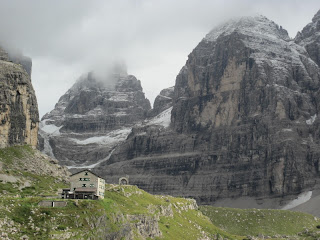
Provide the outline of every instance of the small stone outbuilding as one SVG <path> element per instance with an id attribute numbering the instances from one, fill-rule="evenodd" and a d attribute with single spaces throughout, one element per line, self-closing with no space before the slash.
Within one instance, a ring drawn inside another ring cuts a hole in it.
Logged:
<path id="1" fill-rule="evenodd" d="M 129 178 L 127 177 L 122 177 L 120 178 L 119 179 L 119 185 L 128 185 L 129 183 Z"/>

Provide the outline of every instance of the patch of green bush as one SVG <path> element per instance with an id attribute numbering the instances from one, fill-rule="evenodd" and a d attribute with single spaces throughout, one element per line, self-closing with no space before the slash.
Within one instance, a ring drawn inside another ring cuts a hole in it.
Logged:
<path id="1" fill-rule="evenodd" d="M 29 220 L 28 219 L 30 215 L 31 217 L 31 206 L 28 204 L 23 204 L 20 206 L 16 206 L 13 211 L 12 218 L 15 222 L 22 224 L 26 224 Z"/>

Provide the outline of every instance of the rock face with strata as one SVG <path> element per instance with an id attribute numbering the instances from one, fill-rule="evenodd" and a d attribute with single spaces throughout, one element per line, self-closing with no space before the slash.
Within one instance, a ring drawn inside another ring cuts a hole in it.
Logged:
<path id="1" fill-rule="evenodd" d="M 150 109 L 150 103 L 145 97 L 140 82 L 132 75 L 128 75 L 125 69 L 117 69 L 117 70 L 102 78 L 93 73 L 89 73 L 81 77 L 60 99 L 53 110 L 42 118 L 40 129 L 43 151 L 49 155 L 59 160 L 61 164 L 74 167 L 89 166 L 98 162 L 106 160 L 111 151 L 119 142 L 124 141 L 130 132 L 133 125 L 145 118 L 146 114 Z"/>
<path id="2" fill-rule="evenodd" d="M 39 121 L 38 106 L 34 90 L 32 86 L 30 76 L 22 65 L 12 62 L 6 51 L 0 48 L 0 78 L 1 82 L 0 89 L 0 141 L 0 148 L 18 144 L 29 144 L 33 146 L 37 146 L 38 125 Z"/>
<path id="3" fill-rule="evenodd" d="M 211 204 L 220 199 L 226 198 L 251 197 L 258 199 L 265 198 L 280 198 L 298 194 L 307 189 L 311 189 L 319 182 L 320 170 L 320 159 L 318 106 L 320 81 L 320 70 L 317 61 L 317 53 L 298 41 L 290 39 L 286 30 L 262 16 L 232 20 L 212 30 L 190 54 L 185 66 L 181 70 L 176 79 L 171 116 L 171 122 L 166 128 L 156 125 L 135 127 L 126 141 L 114 151 L 109 161 L 101 164 L 97 170 L 106 178 L 107 182 L 116 182 L 119 177 L 129 175 L 131 184 L 135 184 L 149 192 L 196 198 L 200 204 Z M 315 38 L 318 32 L 310 33 L 309 39 Z"/>
<path id="4" fill-rule="evenodd" d="M 170 88 L 163 89 L 160 93 L 155 99 L 152 111 L 152 116 L 155 116 L 167 109 L 171 107 L 172 107 L 172 102 L 174 94 L 174 87 L 168 87 Z"/>

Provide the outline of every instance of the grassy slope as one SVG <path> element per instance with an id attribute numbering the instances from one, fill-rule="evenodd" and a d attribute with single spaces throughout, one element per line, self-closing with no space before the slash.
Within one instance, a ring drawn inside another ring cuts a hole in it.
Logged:
<path id="1" fill-rule="evenodd" d="M 110 191 L 106 191 L 106 200 L 103 201 L 106 207 L 107 211 L 118 209 L 125 215 L 140 214 L 152 216 L 159 216 L 159 227 L 162 233 L 162 237 L 156 237 L 156 239 L 197 239 L 207 236 L 211 239 L 213 239 L 220 235 L 229 239 L 235 239 L 239 238 L 225 232 L 213 225 L 208 218 L 202 215 L 201 212 L 196 209 L 192 209 L 194 201 L 182 198 L 176 198 L 169 196 L 160 196 L 152 195 L 134 186 L 118 186 Z"/>
<path id="2" fill-rule="evenodd" d="M 44 175 L 38 175 L 25 170 L 22 161 L 33 158 L 37 151 L 28 146 L 17 146 L 0 150 L 0 164 L 2 163 L 0 174 L 16 177 L 17 181 L 13 183 L 0 181 L 0 236 L 7 237 L 11 239 L 20 239 L 24 234 L 33 239 L 110 239 L 115 238 L 119 239 L 130 236 L 134 239 L 140 239 L 147 238 L 148 234 L 154 238 L 163 239 L 203 239 L 207 236 L 211 239 L 221 236 L 230 239 L 240 239 L 214 226 L 207 217 L 203 216 L 201 212 L 194 208 L 194 201 L 181 198 L 175 198 L 168 196 L 154 196 L 143 191 L 134 186 L 126 186 L 108 185 L 104 200 L 99 201 L 83 200 L 69 200 L 66 208 L 55 208 L 39 207 L 38 202 L 49 199 L 45 196 L 54 196 L 59 188 L 68 187 L 66 183 L 56 178 Z M 161 232 L 161 236 L 153 235 L 149 227 Z M 25 182 L 30 183 L 25 187 Z M 140 225 L 148 226 L 144 228 Z"/>
<path id="3" fill-rule="evenodd" d="M 277 237 L 284 235 L 296 236 L 300 232 L 305 232 L 298 238 L 317 239 L 316 226 L 320 224 L 319 220 L 315 220 L 313 216 L 306 214 L 275 210 L 243 210 L 202 206 L 199 211 L 192 200 L 167 196 L 157 196 L 149 194 L 133 186 L 127 186 L 107 185 L 106 198 L 100 201 L 82 200 L 67 200 L 67 207 L 61 208 L 38 207 L 38 203 L 46 198 L 44 196 L 54 196 L 59 188 L 69 186 L 64 182 L 56 178 L 27 171 L 23 165 L 22 159 L 30 159 L 38 156 L 36 151 L 28 146 L 0 149 L 0 174 L 15 176 L 18 180 L 13 183 L 0 182 L 0 239 L 20 239 L 24 234 L 33 239 L 124 239 L 129 237 L 135 239 L 245 239 L 241 236 L 262 234 Z M 308 234 L 303 229 L 310 229 Z M 30 183 L 26 187 L 25 182 Z M 45 158 L 40 161 L 47 161 Z"/>
<path id="4" fill-rule="evenodd" d="M 57 191 L 61 188 L 68 187 L 66 183 L 56 178 L 49 176 L 44 175 L 42 176 L 25 170 L 23 161 L 27 161 L 32 158 L 36 158 L 39 156 L 35 156 L 36 151 L 27 145 L 22 146 L 18 146 L 10 147 L 4 149 L 0 149 L 0 164 L 2 164 L 2 169 L 0 169 L 0 174 L 6 174 L 4 175 L 14 176 L 18 180 L 15 182 L 7 182 L 0 179 L 0 194 L 8 196 L 18 196 L 22 197 L 31 196 L 49 196 L 56 195 Z M 45 159 L 41 159 L 38 161 L 46 161 Z"/>
<path id="5" fill-rule="evenodd" d="M 5 222 L 9 222 L 13 220 L 15 228 L 19 229 L 18 233 L 10 230 L 8 236 L 12 239 L 20 239 L 24 234 L 34 239 L 61 239 L 66 236 L 71 239 L 103 239 L 114 236 L 123 237 L 130 235 L 129 230 L 123 234 L 121 232 L 126 231 L 126 226 L 130 226 L 133 231 L 131 236 L 135 239 L 143 239 L 143 237 L 138 231 L 136 226 L 139 225 L 139 219 L 129 220 L 127 216 L 150 216 L 151 219 L 156 219 L 156 224 L 162 233 L 162 237 L 154 237 L 154 239 L 203 239 L 208 236 L 210 240 L 221 236 L 228 239 L 243 239 L 229 234 L 214 226 L 207 217 L 203 216 L 198 210 L 192 208 L 194 201 L 180 198 L 158 196 L 154 196 L 143 191 L 134 186 L 115 186 L 112 190 L 106 191 L 106 199 L 100 201 L 82 200 L 68 200 L 68 207 L 56 208 L 39 207 L 38 204 L 43 198 L 21 198 L 9 197 L 0 199 L 0 219 L 6 219 Z M 171 205 L 172 212 L 172 216 L 164 214 L 161 209 L 169 209 Z"/>
<path id="6" fill-rule="evenodd" d="M 95 236 L 94 230 L 89 226 L 90 222 L 96 221 L 102 215 L 103 209 L 98 202 L 88 201 L 81 201 L 76 204 L 71 203 L 64 208 L 53 208 L 39 207 L 38 204 L 43 199 L 39 198 L 2 198 L 0 201 L 0 219 L 2 218 L 4 223 L 3 227 L 7 229 L 7 234 L 10 239 L 19 239 L 25 235 L 32 239 L 64 239 L 62 236 L 70 236 L 65 239 L 79 239 L 82 238 L 87 239 Z M 10 222 L 14 224 L 5 224 Z"/>
<path id="7" fill-rule="evenodd" d="M 219 208 L 210 206 L 199 206 L 202 213 L 210 218 L 213 224 L 228 232 L 235 234 L 256 236 L 261 235 L 273 237 L 286 236 L 296 236 L 300 235 L 301 238 L 309 237 L 309 239 L 314 239 L 315 236 L 320 237 L 318 226 L 320 227 L 320 220 L 311 215 L 303 213 L 280 210 L 270 210 L 248 209 Z M 309 235 L 304 233 L 309 232 Z"/>

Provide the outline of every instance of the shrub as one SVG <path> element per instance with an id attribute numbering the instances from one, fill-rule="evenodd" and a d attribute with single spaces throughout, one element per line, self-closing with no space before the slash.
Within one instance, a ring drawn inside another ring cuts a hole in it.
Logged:
<path id="1" fill-rule="evenodd" d="M 56 228 L 59 230 L 65 230 L 66 228 L 66 226 L 60 225 Z"/>
<path id="2" fill-rule="evenodd" d="M 28 220 L 29 216 L 31 216 L 31 207 L 28 205 L 22 205 L 14 208 L 13 217 L 12 219 L 16 222 L 21 223 L 19 224 L 24 224 L 29 221 Z"/>

